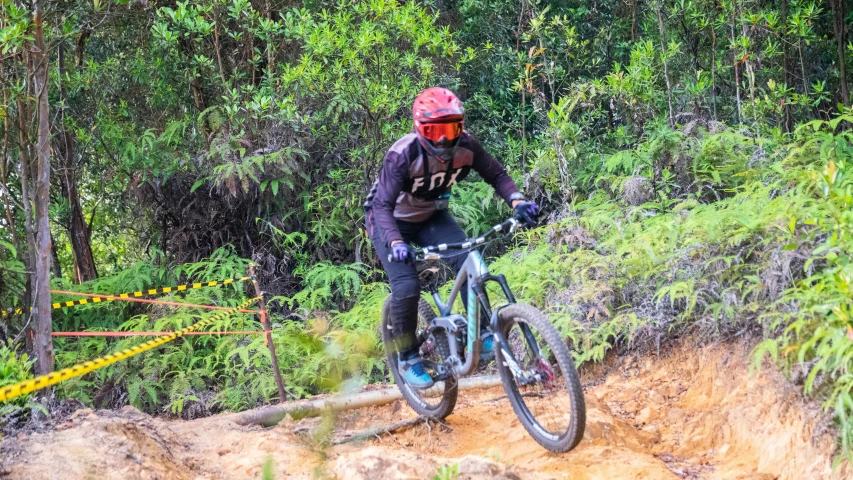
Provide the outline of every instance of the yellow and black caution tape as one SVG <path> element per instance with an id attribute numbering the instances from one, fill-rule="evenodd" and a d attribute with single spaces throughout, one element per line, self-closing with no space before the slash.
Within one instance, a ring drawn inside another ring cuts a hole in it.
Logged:
<path id="1" fill-rule="evenodd" d="M 52 308 L 57 309 L 93 303 L 98 303 L 112 301 L 115 299 L 108 297 L 129 298 L 138 298 L 140 297 L 201 288 L 206 287 L 213 287 L 219 285 L 226 285 L 244 281 L 251 280 L 251 277 L 246 276 L 238 278 L 219 281 L 215 281 L 192 283 L 169 287 L 124 293 L 116 295 L 106 295 L 102 297 L 95 297 L 87 299 L 52 303 Z M 13 311 L 1 310 L 0 315 L 4 317 L 12 314 L 19 315 L 24 312 L 20 308 Z"/>
<path id="2" fill-rule="evenodd" d="M 116 295 L 110 295 L 102 297 L 94 297 L 90 299 L 84 299 L 71 301 L 52 303 L 53 309 L 57 309 L 79 305 L 85 305 L 91 303 L 97 303 L 111 301 L 114 299 L 108 297 L 129 298 L 135 298 L 179 291 L 183 291 L 207 287 L 213 287 L 219 285 L 225 285 L 248 280 L 252 278 L 247 276 L 241 278 L 186 284 L 170 287 L 166 287 L 158 289 L 153 289 L 124 293 Z"/>
<path id="3" fill-rule="evenodd" d="M 0 388 L 0 403 L 56 384 L 68 379 L 77 377 L 160 346 L 186 334 L 197 330 L 249 306 L 262 298 L 255 297 L 234 308 L 209 317 L 179 331 L 148 341 L 136 346 L 68 368 L 9 386 Z"/>

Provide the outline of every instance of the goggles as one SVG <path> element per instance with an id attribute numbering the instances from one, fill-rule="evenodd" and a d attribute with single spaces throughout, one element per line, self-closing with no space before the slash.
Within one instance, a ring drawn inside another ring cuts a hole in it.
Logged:
<path id="1" fill-rule="evenodd" d="M 459 137 L 462 133 L 463 125 L 461 121 L 453 121 L 455 122 L 439 123 L 426 123 L 421 125 L 421 134 L 427 139 L 433 142 L 437 142 L 444 138 L 452 141 Z"/>

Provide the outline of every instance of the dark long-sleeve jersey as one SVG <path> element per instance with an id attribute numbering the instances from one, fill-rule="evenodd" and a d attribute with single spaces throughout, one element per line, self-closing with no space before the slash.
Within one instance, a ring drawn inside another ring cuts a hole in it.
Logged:
<path id="1" fill-rule="evenodd" d="M 408 134 L 395 143 L 387 152 L 380 172 L 370 191 L 365 204 L 368 228 L 377 230 L 386 245 L 402 238 L 395 219 L 416 223 L 426 221 L 436 211 L 435 200 L 450 191 L 452 186 L 465 178 L 473 168 L 509 204 L 511 194 L 518 192 L 517 186 L 501 165 L 485 151 L 478 141 L 467 132 L 463 132 L 452 162 L 443 163 L 428 155 L 419 142 L 416 133 Z"/>

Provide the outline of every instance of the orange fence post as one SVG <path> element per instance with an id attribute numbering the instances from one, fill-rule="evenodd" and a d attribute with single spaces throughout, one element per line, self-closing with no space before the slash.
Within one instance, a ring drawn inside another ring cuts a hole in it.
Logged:
<path id="1" fill-rule="evenodd" d="M 260 319 L 265 331 L 265 339 L 271 355 L 271 361 L 274 375 L 278 390 L 280 401 L 285 403 L 286 399 L 285 384 L 280 371 L 274 344 L 272 340 L 271 331 L 271 326 L 262 292 L 255 275 L 254 266 L 250 265 L 248 270 L 256 293 L 256 297 L 261 297 L 257 304 L 260 308 Z"/>

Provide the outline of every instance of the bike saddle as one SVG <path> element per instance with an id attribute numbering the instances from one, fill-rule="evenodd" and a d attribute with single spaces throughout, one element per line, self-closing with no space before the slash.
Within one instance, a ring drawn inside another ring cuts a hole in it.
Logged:
<path id="1" fill-rule="evenodd" d="M 434 260 L 427 260 L 429 261 L 417 262 L 416 269 L 419 275 L 428 274 L 433 274 L 438 273 L 440 269 L 440 265 L 438 261 Z"/>

